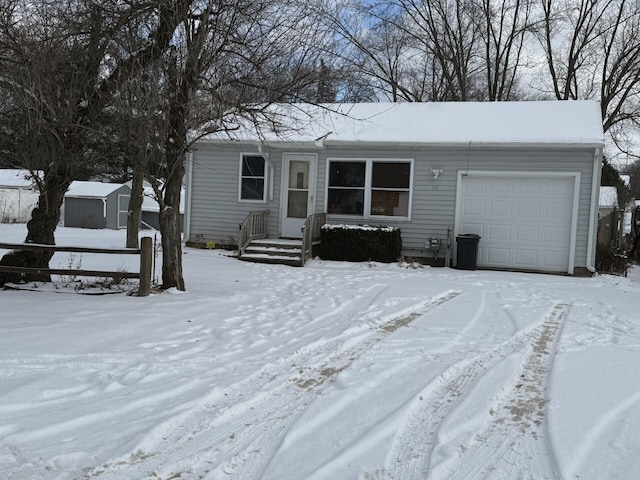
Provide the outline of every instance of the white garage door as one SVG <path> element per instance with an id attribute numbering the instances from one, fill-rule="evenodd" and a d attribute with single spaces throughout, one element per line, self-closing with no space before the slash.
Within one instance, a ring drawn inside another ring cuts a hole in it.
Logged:
<path id="1" fill-rule="evenodd" d="M 576 176 L 535 176 L 524 174 L 494 175 L 493 174 L 471 174 L 461 175 L 456 234 L 476 233 L 481 236 L 478 252 L 478 267 L 485 267 L 573 273 L 572 250 L 572 239 Z"/>

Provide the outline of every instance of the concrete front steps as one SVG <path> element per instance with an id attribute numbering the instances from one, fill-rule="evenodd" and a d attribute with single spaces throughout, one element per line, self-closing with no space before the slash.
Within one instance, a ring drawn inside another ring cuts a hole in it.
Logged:
<path id="1" fill-rule="evenodd" d="M 264 239 L 253 240 L 247 247 L 244 252 L 239 258 L 240 260 L 258 263 L 281 264 L 293 266 L 302 266 L 301 260 L 302 252 L 302 241 L 298 239 L 272 239 L 268 238 Z"/>

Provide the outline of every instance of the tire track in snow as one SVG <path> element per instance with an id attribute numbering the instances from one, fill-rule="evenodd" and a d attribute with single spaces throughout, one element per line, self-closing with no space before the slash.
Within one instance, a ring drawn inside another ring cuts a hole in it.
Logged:
<path id="1" fill-rule="evenodd" d="M 438 380 L 428 385 L 415 403 L 412 412 L 407 416 L 403 430 L 398 434 L 382 471 L 384 479 L 420 478 L 440 479 L 521 479 L 550 480 L 559 478 L 558 469 L 549 443 L 544 434 L 546 403 L 545 390 L 559 336 L 571 305 L 557 303 L 539 322 L 513 336 L 505 342 L 472 358 L 458 362 L 442 373 Z M 432 457 L 440 426 L 480 378 L 507 358 L 524 348 L 527 353 L 519 371 L 519 377 L 503 385 L 502 389 L 506 394 L 496 393 L 501 400 L 489 411 L 490 421 L 467 445 L 461 445 L 456 455 L 439 465 L 432 465 Z M 542 428 L 543 433 L 539 434 L 537 428 Z"/>
<path id="2" fill-rule="evenodd" d="M 276 364 L 264 365 L 259 372 L 225 390 L 224 395 L 219 391 L 180 418 L 174 418 L 150 433 L 148 442 L 131 454 L 113 460 L 83 475 L 81 480 L 134 478 L 173 479 L 236 478 L 246 480 L 261 478 L 285 437 L 288 429 L 329 383 L 364 352 L 395 331 L 458 295 L 458 291 L 445 291 L 392 317 L 386 322 L 365 332 L 357 330 L 354 338 L 353 331 L 283 359 Z M 330 357 L 317 361 L 321 351 L 335 352 Z M 287 373 L 293 363 L 300 365 L 296 374 L 292 376 Z M 362 313 L 362 318 L 371 318 L 372 311 Z M 312 366 L 305 365 L 305 360 L 312 362 Z"/>

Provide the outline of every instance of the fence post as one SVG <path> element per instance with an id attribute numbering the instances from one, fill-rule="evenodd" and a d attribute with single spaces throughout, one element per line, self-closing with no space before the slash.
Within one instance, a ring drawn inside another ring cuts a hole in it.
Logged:
<path id="1" fill-rule="evenodd" d="M 153 250 L 152 237 L 144 237 L 141 239 L 140 260 L 140 279 L 139 283 L 138 296 L 149 296 L 151 287 L 152 258 Z"/>

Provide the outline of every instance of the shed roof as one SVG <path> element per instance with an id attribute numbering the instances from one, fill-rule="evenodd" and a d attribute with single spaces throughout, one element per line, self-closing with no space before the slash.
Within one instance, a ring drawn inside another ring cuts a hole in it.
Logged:
<path id="1" fill-rule="evenodd" d="M 617 190 L 615 186 L 600 186 L 599 207 L 610 208 L 614 208 L 618 206 L 618 199 Z"/>
<path id="2" fill-rule="evenodd" d="M 326 144 L 360 142 L 371 143 L 452 144 L 584 144 L 600 146 L 605 144 L 599 104 L 594 101 L 532 101 L 528 102 L 470 102 L 326 104 L 319 106 L 304 104 L 276 104 L 267 109 L 269 120 L 258 126 L 246 123 L 236 130 L 221 134 L 210 135 L 204 138 L 211 141 L 232 140 L 276 142 L 316 142 L 319 146 L 322 138 Z"/>
<path id="3" fill-rule="evenodd" d="M 32 188 L 34 184 L 33 180 L 29 178 L 31 174 L 28 170 L 20 169 L 0 169 L 0 186 L 4 187 L 19 188 Z"/>
<path id="4" fill-rule="evenodd" d="M 73 181 L 71 184 L 65 196 L 72 197 L 97 198 L 105 198 L 117 190 L 123 187 L 123 184 L 109 183 L 86 181 Z"/>

